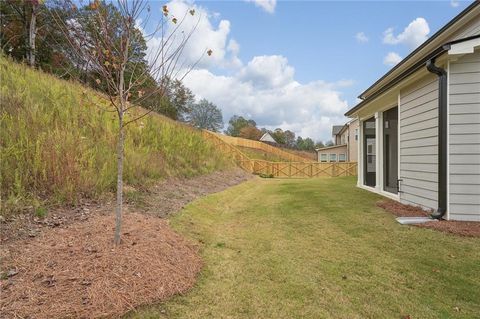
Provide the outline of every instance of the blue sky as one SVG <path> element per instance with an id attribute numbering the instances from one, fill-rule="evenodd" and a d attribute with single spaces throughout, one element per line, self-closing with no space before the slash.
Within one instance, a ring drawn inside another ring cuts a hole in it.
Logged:
<path id="1" fill-rule="evenodd" d="M 168 3 L 172 15 L 178 15 L 187 8 L 195 8 L 205 21 L 197 30 L 193 42 L 187 49 L 187 54 L 197 55 L 207 47 L 213 49 L 213 57 L 207 57 L 185 81 L 198 97 L 205 97 L 219 106 L 223 111 L 225 123 L 233 113 L 253 118 L 261 127 L 290 129 L 301 135 L 324 141 L 330 139 L 331 124 L 342 124 L 344 111 L 356 104 L 356 97 L 397 62 L 430 36 L 471 3 L 470 1 L 304 1 L 186 1 L 175 0 Z M 152 13 L 160 15 L 163 2 L 153 2 Z"/>

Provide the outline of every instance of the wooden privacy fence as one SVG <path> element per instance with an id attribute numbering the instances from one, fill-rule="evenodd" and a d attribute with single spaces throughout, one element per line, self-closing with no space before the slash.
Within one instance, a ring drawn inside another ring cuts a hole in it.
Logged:
<path id="1" fill-rule="evenodd" d="M 253 173 L 253 164 L 250 158 L 234 146 L 228 143 L 224 140 L 220 138 L 218 134 L 206 130 L 202 131 L 204 138 L 205 138 L 214 144 L 215 147 L 220 150 L 226 155 L 232 158 L 238 166 L 239 165 L 242 169 L 248 172 Z"/>
<path id="2" fill-rule="evenodd" d="M 252 148 L 261 150 L 269 153 L 274 154 L 288 161 L 297 162 L 311 162 L 311 160 L 295 154 L 282 150 L 278 148 L 259 141 L 251 140 L 237 137 L 233 137 L 216 133 L 212 133 L 224 141 L 232 145 L 236 146 Z"/>
<path id="3" fill-rule="evenodd" d="M 209 131 L 203 131 L 203 136 L 214 144 L 215 147 L 231 158 L 244 170 L 250 173 L 274 177 L 299 178 L 307 178 L 329 176 L 329 177 L 348 176 L 355 176 L 357 173 L 357 163 L 353 162 L 332 162 L 328 163 L 314 162 L 273 162 L 256 159 L 251 159 L 237 148 L 216 134 Z"/>

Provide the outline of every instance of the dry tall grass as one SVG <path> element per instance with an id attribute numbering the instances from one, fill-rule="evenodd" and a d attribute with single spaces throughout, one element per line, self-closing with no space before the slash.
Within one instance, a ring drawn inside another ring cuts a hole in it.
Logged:
<path id="1" fill-rule="evenodd" d="M 51 76 L 12 62 L 4 56 L 0 56 L 1 79 L 0 84 L 0 156 L 1 214 L 49 204 L 73 204 L 83 197 L 96 197 L 106 192 L 114 190 L 116 173 L 115 153 L 117 125 L 115 114 L 108 111 L 108 103 L 95 92 L 77 83 L 63 81 Z M 232 164 L 208 142 L 203 139 L 200 132 L 191 128 L 158 115 L 143 118 L 127 127 L 124 179 L 127 185 L 143 185 L 170 176 L 192 176 L 207 173 Z"/>

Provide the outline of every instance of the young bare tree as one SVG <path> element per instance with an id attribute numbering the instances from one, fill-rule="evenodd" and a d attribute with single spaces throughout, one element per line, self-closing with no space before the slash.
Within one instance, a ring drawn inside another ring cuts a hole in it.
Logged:
<path id="1" fill-rule="evenodd" d="M 117 176 L 114 244 L 119 245 L 121 240 L 123 189 L 124 144 L 126 126 L 149 114 L 152 110 L 139 109 L 138 113 L 131 110 L 145 100 L 154 96 L 161 98 L 165 96 L 170 79 L 182 80 L 193 68 L 205 53 L 210 56 L 213 52 L 205 47 L 205 52 L 199 52 L 199 60 L 192 62 L 183 56 L 185 47 L 199 23 L 201 17 L 196 17 L 193 8 L 180 17 L 173 16 L 166 5 L 162 7 L 163 15 L 159 22 L 152 28 L 149 3 L 143 0 L 117 0 L 115 4 L 102 2 L 95 0 L 86 7 L 78 10 L 84 10 L 82 13 L 68 19 L 55 15 L 54 19 L 63 32 L 76 57 L 75 63 L 81 64 L 95 86 L 105 92 L 118 119 L 117 170 Z M 150 51 L 148 57 L 142 50 L 142 44 L 154 37 L 158 45 Z M 69 2 L 70 6 L 76 10 L 75 3 Z M 184 23 L 191 26 L 186 32 Z M 153 32 L 146 34 L 147 26 Z M 192 23 L 187 23 L 187 19 L 194 19 Z M 138 25 L 139 21 L 143 21 L 142 25 Z"/>

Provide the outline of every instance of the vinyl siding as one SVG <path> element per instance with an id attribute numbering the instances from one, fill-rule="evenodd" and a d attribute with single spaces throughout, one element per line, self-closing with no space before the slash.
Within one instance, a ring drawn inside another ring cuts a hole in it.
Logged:
<path id="1" fill-rule="evenodd" d="M 360 134 L 359 131 L 359 120 L 355 120 L 350 123 L 348 131 L 349 133 L 348 149 L 349 157 L 348 157 L 350 162 L 358 162 L 358 140 L 355 140 L 355 131 L 358 130 L 357 133 Z"/>
<path id="2" fill-rule="evenodd" d="M 330 154 L 336 154 L 336 163 L 337 161 L 338 163 L 340 154 L 344 154 L 346 158 L 347 154 L 347 145 L 341 145 L 334 147 L 330 147 L 322 149 L 317 150 L 317 159 L 320 163 L 321 159 L 321 154 L 327 154 L 327 162 L 330 162 Z"/>
<path id="3" fill-rule="evenodd" d="M 449 95 L 449 201 L 449 218 L 456 220 L 469 220 L 480 221 L 480 51 L 476 50 L 473 54 L 465 55 L 455 61 L 450 62 Z"/>
<path id="4" fill-rule="evenodd" d="M 400 91 L 400 176 L 402 180 L 400 188 L 400 199 L 402 203 L 419 206 L 429 209 L 437 209 L 437 196 L 438 130 L 438 82 L 435 76 L 428 75 Z"/>

